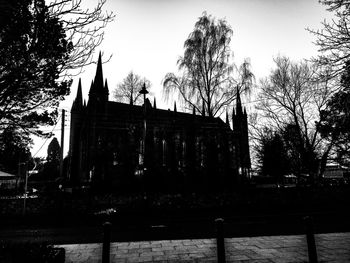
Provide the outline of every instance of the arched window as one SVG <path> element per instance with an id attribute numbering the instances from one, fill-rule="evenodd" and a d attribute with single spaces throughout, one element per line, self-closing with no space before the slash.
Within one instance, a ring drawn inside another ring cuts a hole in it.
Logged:
<path id="1" fill-rule="evenodd" d="M 113 166 L 119 165 L 118 164 L 118 157 L 117 152 L 114 152 L 113 155 Z"/>
<path id="2" fill-rule="evenodd" d="M 204 143 L 202 140 L 200 143 L 200 166 L 203 167 L 205 166 L 205 148 Z"/>
<path id="3" fill-rule="evenodd" d="M 143 165 L 144 163 L 144 141 L 142 140 L 140 140 L 139 145 L 139 165 Z"/>
<path id="4" fill-rule="evenodd" d="M 182 156 L 181 160 L 182 162 L 182 166 L 185 167 L 186 165 L 186 150 L 187 152 L 186 145 L 186 141 L 183 141 L 182 144 Z"/>
<path id="5" fill-rule="evenodd" d="M 165 139 L 163 139 L 162 142 L 162 165 L 165 166 L 166 166 L 166 163 L 167 159 L 166 157 L 167 153 L 167 144 Z"/>

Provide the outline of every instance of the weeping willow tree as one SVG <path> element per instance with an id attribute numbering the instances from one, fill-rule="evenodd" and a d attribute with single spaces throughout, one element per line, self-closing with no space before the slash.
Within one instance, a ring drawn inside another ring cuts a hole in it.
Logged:
<path id="1" fill-rule="evenodd" d="M 222 19 L 218 20 L 211 16 L 204 13 L 196 23 L 193 31 L 184 43 L 184 55 L 180 57 L 177 63 L 180 74 L 167 73 L 163 81 L 163 90 L 166 100 L 175 94 L 183 104 L 186 109 L 196 109 L 197 112 L 213 117 L 221 114 L 224 109 L 236 98 L 238 92 L 247 92 L 251 90 L 253 84 L 254 76 L 250 69 L 250 64 L 247 59 L 239 66 L 234 65 L 231 61 L 232 55 L 230 44 L 233 31 L 226 21 Z"/>

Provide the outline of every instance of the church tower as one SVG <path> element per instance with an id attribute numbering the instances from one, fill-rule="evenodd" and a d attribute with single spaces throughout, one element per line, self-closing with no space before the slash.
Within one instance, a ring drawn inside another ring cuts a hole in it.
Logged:
<path id="1" fill-rule="evenodd" d="M 240 95 L 237 87 L 236 109 L 237 110 L 233 109 L 232 119 L 233 125 L 233 130 L 236 134 L 237 138 L 237 145 L 238 149 L 237 150 L 238 158 L 237 163 L 239 167 L 239 173 L 245 177 L 248 177 L 251 166 L 249 147 L 248 125 L 246 109 L 243 110 Z"/>
<path id="2" fill-rule="evenodd" d="M 70 146 L 69 150 L 70 162 L 70 168 L 68 174 L 68 179 L 74 184 L 79 183 L 79 173 L 81 166 L 81 160 L 80 156 L 81 154 L 81 128 L 82 128 L 85 111 L 85 106 L 83 103 L 82 90 L 81 79 L 79 79 L 78 87 L 76 97 L 73 102 L 71 110 L 70 136 Z M 73 163 L 76 165 L 71 165 Z"/>
<path id="3" fill-rule="evenodd" d="M 102 65 L 101 53 L 100 51 L 99 55 L 96 72 L 95 77 L 91 85 L 89 93 L 89 100 L 88 105 L 90 109 L 91 105 L 95 110 L 100 111 L 105 109 L 105 106 L 108 101 L 109 90 L 108 89 L 107 80 L 104 84 Z"/>

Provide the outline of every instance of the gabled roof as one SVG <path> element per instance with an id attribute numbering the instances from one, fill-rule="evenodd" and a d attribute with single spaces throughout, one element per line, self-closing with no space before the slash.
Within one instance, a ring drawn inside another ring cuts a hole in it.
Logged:
<path id="1" fill-rule="evenodd" d="M 17 176 L 15 175 L 1 171 L 0 172 L 0 178 L 3 179 L 13 179 Z"/>
<path id="2" fill-rule="evenodd" d="M 146 108 L 147 120 L 151 122 L 162 123 L 172 123 L 179 126 L 184 125 L 189 125 L 194 124 L 200 127 L 231 129 L 218 117 L 212 117 L 199 115 L 195 115 L 192 113 L 187 113 L 169 110 L 157 109 L 151 106 L 151 104 L 146 102 Z M 109 101 L 107 104 L 107 111 L 106 117 L 111 119 L 126 120 L 139 120 L 144 118 L 144 106 L 125 104 L 127 103 L 113 102 Z"/>

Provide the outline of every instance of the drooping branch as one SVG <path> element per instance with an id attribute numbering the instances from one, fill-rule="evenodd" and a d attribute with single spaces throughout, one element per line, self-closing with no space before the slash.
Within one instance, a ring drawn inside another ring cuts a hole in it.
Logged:
<path id="1" fill-rule="evenodd" d="M 177 64 L 181 75 L 178 76 L 173 73 L 167 73 L 163 81 L 163 94 L 166 99 L 175 94 L 179 97 L 185 108 L 192 110 L 194 108 L 199 112 L 213 117 L 221 113 L 227 105 L 233 101 L 236 95 L 237 86 L 240 91 L 247 91 L 252 88 L 254 77 L 250 70 L 248 59 L 243 63 L 241 67 L 235 67 L 230 60 L 231 54 L 230 43 L 232 34 L 232 30 L 225 20 L 217 20 L 204 12 L 196 23 L 193 31 L 184 44 L 184 56 L 179 58 Z M 205 109 L 205 113 L 201 112 Z"/>

